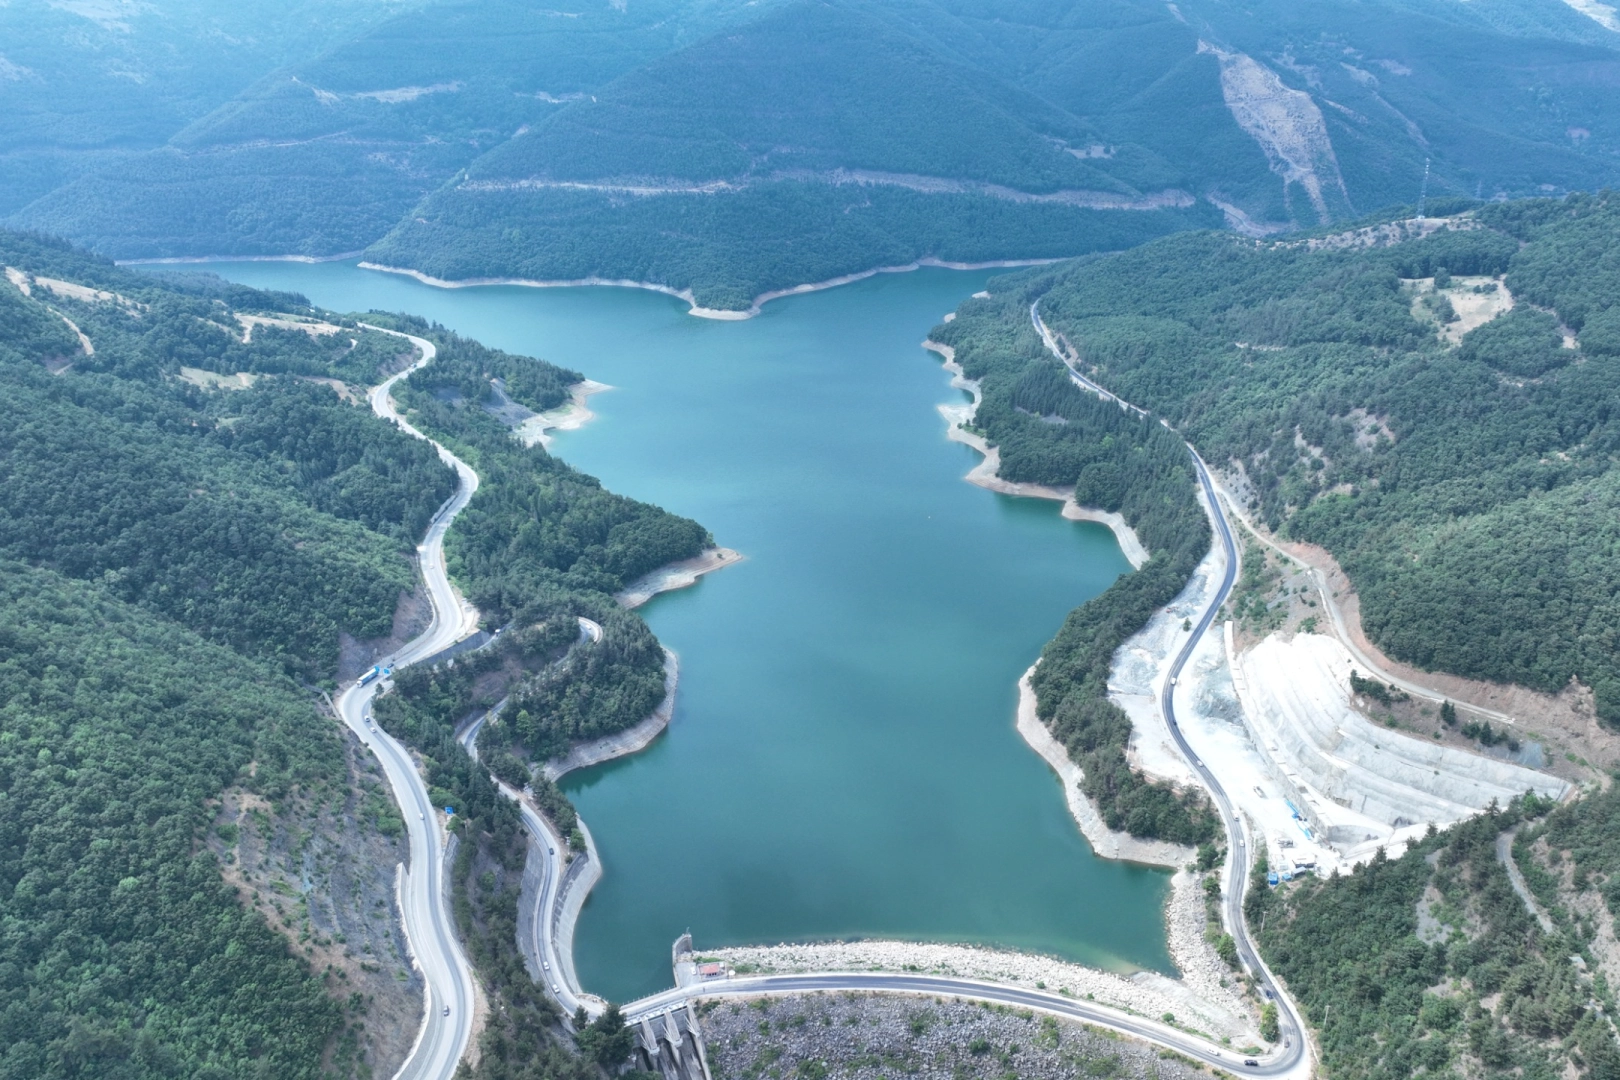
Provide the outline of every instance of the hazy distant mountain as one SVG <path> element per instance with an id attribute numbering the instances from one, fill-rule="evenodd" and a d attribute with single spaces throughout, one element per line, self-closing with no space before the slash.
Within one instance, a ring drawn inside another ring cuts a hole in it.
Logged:
<path id="1" fill-rule="evenodd" d="M 740 308 L 760 291 L 922 257 L 975 261 L 1069 255 L 1221 220 L 1253 234 L 1320 224 L 1428 195 L 1513 196 L 1600 187 L 1620 174 L 1620 32 L 1602 4 L 1533 0 L 1338 0 L 1302 5 L 1265 0 L 1243 7 L 1214 0 L 784 0 L 778 3 L 591 1 L 548 10 L 517 0 L 457 1 L 404 10 L 315 57 L 274 70 L 155 149 L 64 184 L 14 214 L 13 223 L 61 233 L 117 256 L 351 252 L 443 277 L 630 278 L 694 288 L 701 302 Z"/>
<path id="2" fill-rule="evenodd" d="M 362 35 L 386 17 L 420 6 L 424 0 L 233 0 L 229 3 L 189 0 L 144 3 L 130 0 L 13 0 L 0 4 L 0 214 L 8 213 L 87 171 L 108 168 L 134 154 L 160 147 L 183 127 L 229 101 L 267 71 L 305 61 L 337 43 Z"/>

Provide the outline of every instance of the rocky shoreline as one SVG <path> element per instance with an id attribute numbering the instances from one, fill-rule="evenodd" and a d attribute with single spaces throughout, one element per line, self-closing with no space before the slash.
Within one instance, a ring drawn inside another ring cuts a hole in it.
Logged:
<path id="1" fill-rule="evenodd" d="M 620 605 L 629 610 L 636 609 L 661 593 L 688 587 L 696 583 L 702 576 L 745 560 L 742 554 L 729 548 L 715 547 L 706 550 L 692 558 L 671 563 L 640 578 L 614 596 Z"/>
<path id="2" fill-rule="evenodd" d="M 1168 1012 L 1178 1018 L 1177 1027 L 1215 1039 L 1229 1038 L 1237 1046 L 1259 1039 L 1247 1010 L 1235 1011 L 1203 996 L 1198 988 L 1155 972 L 1114 973 L 1046 956 L 978 946 L 890 941 L 854 941 L 729 948 L 703 951 L 702 957 L 726 963 L 740 974 L 833 971 L 911 971 L 973 979 L 1046 990 L 1090 1001 L 1131 1014 L 1159 1019 Z"/>
<path id="3" fill-rule="evenodd" d="M 1110 528 L 1123 554 L 1136 570 L 1147 562 L 1150 554 L 1121 514 L 1080 506 L 1075 500 L 1072 491 L 1044 485 L 1007 481 L 999 477 L 999 450 L 969 428 L 981 399 L 979 384 L 968 378 L 956 362 L 954 348 L 931 340 L 924 340 L 923 347 L 944 357 L 942 367 L 953 374 L 951 385 L 973 394 L 973 402 L 966 404 L 943 404 L 937 407 L 948 424 L 947 438 L 973 448 L 984 457 L 964 478 L 972 484 L 1002 494 L 1062 502 L 1062 516 L 1068 520 L 1097 522 Z"/>

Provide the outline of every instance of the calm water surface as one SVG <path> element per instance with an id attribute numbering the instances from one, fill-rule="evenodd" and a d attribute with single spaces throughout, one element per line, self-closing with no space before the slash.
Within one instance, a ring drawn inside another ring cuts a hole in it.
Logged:
<path id="1" fill-rule="evenodd" d="M 209 267 L 241 283 L 300 291 L 327 308 L 409 310 L 498 347 L 552 359 L 617 388 L 591 399 L 598 419 L 559 440 L 553 450 L 613 488 L 697 519 L 749 559 L 642 609 L 683 667 L 670 731 L 640 755 L 568 777 L 564 784 L 596 836 L 607 872 L 583 910 L 575 951 L 586 988 L 621 1001 L 670 985 L 669 943 L 690 928 L 699 947 L 869 937 L 995 943 L 1111 968 L 1172 970 L 1161 923 L 1167 875 L 1094 858 L 1068 814 L 1056 779 L 1013 730 L 1017 679 L 1070 610 L 1129 569 L 1106 528 L 1061 520 L 1056 504 L 994 496 L 961 481 L 977 456 L 947 439 L 935 405 L 963 397 L 919 342 L 941 317 L 990 275 L 926 270 L 774 302 L 752 321 L 726 324 L 689 317 L 675 299 L 637 290 L 493 287 L 447 291 L 344 264 L 247 263 Z"/>

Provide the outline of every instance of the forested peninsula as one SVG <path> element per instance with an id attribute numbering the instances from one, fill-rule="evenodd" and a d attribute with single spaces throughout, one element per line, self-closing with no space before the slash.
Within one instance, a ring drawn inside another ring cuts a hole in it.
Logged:
<path id="1" fill-rule="evenodd" d="M 7 913 L 0 948 L 0 1077 L 232 1077 L 268 1067 L 278 1077 L 372 1076 L 377 1059 L 376 1017 L 405 958 L 357 948 L 322 912 L 361 906 L 322 852 L 354 833 L 341 859 L 375 858 L 379 880 L 391 880 L 398 812 L 323 704 L 322 688 L 412 630 L 415 542 L 456 481 L 431 448 L 371 414 L 362 391 L 412 359 L 408 344 L 290 295 L 245 289 L 205 274 L 139 274 L 38 236 L 0 232 L 0 559 L 5 560 L 0 660 L 0 891 Z M 508 721 L 486 728 L 490 766 L 513 779 L 533 759 L 643 720 L 663 696 L 662 651 L 644 624 L 611 594 L 658 565 L 694 555 L 711 541 L 700 525 L 614 494 L 535 447 L 523 448 L 488 410 L 497 378 L 511 398 L 539 411 L 561 403 L 580 374 L 485 347 L 405 316 L 370 313 L 363 320 L 432 337 L 440 356 L 398 391 L 412 419 L 476 465 L 484 483 L 449 538 L 450 573 L 502 637 L 457 667 L 405 673 L 376 715 L 422 752 L 430 783 L 463 808 L 454 886 L 457 920 L 486 986 L 497 996 L 479 1076 L 600 1076 L 598 1063 L 560 1042 L 557 1014 L 524 972 L 512 929 L 523 853 L 513 806 L 452 738 L 455 723 L 498 691 L 515 702 Z M 304 884 L 257 858 L 292 830 L 304 860 Z M 538 793 L 566 835 L 574 820 L 565 799 L 550 788 Z M 621 1056 L 617 1034 L 597 1031 L 581 1043 Z M 579 615 L 603 626 L 601 642 L 580 640 Z"/>
<path id="2" fill-rule="evenodd" d="M 1408 210 L 1272 242 L 1194 232 L 1054 269 L 1003 276 L 933 333 L 984 388 L 976 425 L 1001 451 L 1002 477 L 1074 488 L 1079 503 L 1121 512 L 1154 555 L 1147 565 L 1073 613 L 1046 650 L 1035 680 L 1039 714 L 1086 772 L 1085 788 L 1110 825 L 1140 836 L 1198 840 L 1214 831 L 1203 805 L 1130 771 L 1123 754 L 1130 724 L 1105 696 L 1112 652 L 1182 585 L 1210 542 L 1180 434 L 1185 436 L 1255 517 L 1284 537 L 1321 545 L 1341 563 L 1360 594 L 1364 632 L 1390 655 L 1422 668 L 1576 696 L 1601 725 L 1620 726 L 1620 558 L 1616 558 L 1620 439 L 1620 199 L 1607 192 L 1558 200 L 1440 205 L 1420 220 Z M 1620 1069 L 1607 1023 L 1620 961 L 1606 930 L 1619 899 L 1620 855 L 1603 837 L 1616 801 L 1608 792 L 1556 809 L 1529 796 L 1344 877 L 1268 890 L 1262 859 L 1247 904 L 1263 950 L 1322 1033 L 1326 1067 L 1345 1077 L 1443 1075 L 1449 1067 L 1550 1078 L 1567 1059 L 1585 1076 L 1611 1077 Z M 1152 412 L 1142 420 L 1077 389 L 1030 325 L 1031 303 L 1097 383 Z M 1509 849 L 1551 921 L 1540 924 L 1514 895 L 1498 853 Z"/>

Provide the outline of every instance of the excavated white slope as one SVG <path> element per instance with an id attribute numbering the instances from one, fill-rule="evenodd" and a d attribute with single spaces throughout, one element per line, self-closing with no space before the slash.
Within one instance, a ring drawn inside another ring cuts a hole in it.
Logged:
<path id="1" fill-rule="evenodd" d="M 1502 804 L 1528 790 L 1557 798 L 1568 786 L 1556 778 L 1509 762 L 1468 753 L 1377 726 L 1352 708 L 1348 683 L 1354 660 L 1339 641 L 1325 636 L 1301 634 L 1286 642 L 1274 634 L 1241 657 L 1235 683 L 1256 739 L 1294 785 L 1305 785 L 1340 806 L 1392 826 L 1432 822 L 1443 827 L 1476 813 L 1494 800 Z M 1301 809 L 1328 810 L 1322 815 L 1329 823 L 1336 815 L 1309 798 Z"/>

